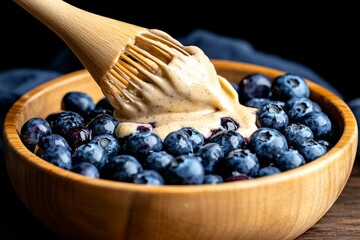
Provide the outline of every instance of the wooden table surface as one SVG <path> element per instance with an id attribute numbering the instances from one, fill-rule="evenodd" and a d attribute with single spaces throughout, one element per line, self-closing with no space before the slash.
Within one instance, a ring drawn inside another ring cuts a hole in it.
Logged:
<path id="1" fill-rule="evenodd" d="M 327 240 L 353 240 L 360 239 L 360 159 L 355 162 L 352 174 L 348 182 L 340 196 L 331 208 L 319 222 L 295 240 L 312 240 L 316 239 Z M 54 240 L 61 239 L 53 233 L 30 213 L 25 207 L 14 192 L 10 183 L 7 177 L 6 171 L 3 159 L 1 157 L 0 168 L 0 184 L 1 188 L 0 215 L 1 220 L 0 229 L 0 240 L 28 239 L 49 239 Z"/>

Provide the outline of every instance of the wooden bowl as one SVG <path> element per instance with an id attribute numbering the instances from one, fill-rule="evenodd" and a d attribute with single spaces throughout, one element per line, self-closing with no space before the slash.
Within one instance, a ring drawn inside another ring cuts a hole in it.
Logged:
<path id="1" fill-rule="evenodd" d="M 309 81 L 312 99 L 317 102 L 330 117 L 338 132 L 339 140 L 331 150 L 319 159 L 298 168 L 276 175 L 238 182 L 232 182 L 214 185 L 176 186 L 150 186 L 88 178 L 59 168 L 39 158 L 26 149 L 19 138 L 19 131 L 26 120 L 32 117 L 44 117 L 60 109 L 60 102 L 63 95 L 69 91 L 79 90 L 89 92 L 97 101 L 103 96 L 99 87 L 85 70 L 79 70 L 48 82 L 27 93 L 16 102 L 6 116 L 4 128 L 6 166 L 13 186 L 22 201 L 34 215 L 56 233 L 67 239 L 145 239 L 168 240 L 259 239 L 294 239 L 314 225 L 329 209 L 339 196 L 348 180 L 355 159 L 358 137 L 357 123 L 353 114 L 347 105 L 337 96 L 320 86 Z M 228 61 L 214 60 L 218 73 L 231 81 L 238 82 L 245 75 L 252 73 L 262 73 L 272 78 L 284 72 L 260 66 Z"/>

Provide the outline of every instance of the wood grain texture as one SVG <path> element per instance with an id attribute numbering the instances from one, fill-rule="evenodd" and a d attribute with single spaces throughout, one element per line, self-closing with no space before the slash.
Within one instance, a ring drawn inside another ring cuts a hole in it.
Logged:
<path id="1" fill-rule="evenodd" d="M 356 163 L 354 167 L 353 172 L 342 193 L 330 209 L 316 224 L 295 240 L 352 240 L 359 239 L 360 233 L 360 165 L 360 159 L 356 159 Z M 23 205 L 12 191 L 12 187 L 8 181 L 7 176 L 3 176 L 1 184 L 2 203 L 0 206 L 2 224 L 0 226 L 0 239 L 8 240 L 17 239 L 42 239 L 63 240 L 60 236 L 53 232 L 36 219 Z"/>
<path id="2" fill-rule="evenodd" d="M 351 240 L 360 239 L 360 163 L 359 159 L 357 159 L 351 176 L 345 188 L 333 206 L 319 222 L 295 240 L 312 240 L 317 239 L 336 240 L 340 239 L 343 240 Z"/>
<path id="3" fill-rule="evenodd" d="M 102 96 L 100 89 L 86 71 L 81 70 L 40 86 L 17 101 L 6 117 L 4 129 L 6 164 L 11 182 L 20 198 L 34 215 L 55 232 L 63 237 L 71 239 L 159 239 L 205 240 L 218 239 L 294 239 L 309 229 L 322 218 L 338 198 L 349 178 L 354 162 L 358 138 L 358 132 L 356 120 L 347 105 L 335 95 L 310 81 L 311 97 L 317 101 L 334 122 L 341 137 L 336 145 L 324 156 L 299 168 L 277 175 L 240 182 L 226 183 L 214 186 L 171 186 L 151 187 L 89 178 L 57 168 L 32 154 L 22 144 L 18 135 L 19 130 L 26 119 L 36 116 L 44 117 L 60 108 L 59 103 L 64 93 L 73 90 L 86 91 L 98 99 Z M 214 60 L 218 73 L 235 82 L 240 80 L 245 74 L 262 72 L 272 78 L 280 74 L 280 71 L 247 64 Z"/>

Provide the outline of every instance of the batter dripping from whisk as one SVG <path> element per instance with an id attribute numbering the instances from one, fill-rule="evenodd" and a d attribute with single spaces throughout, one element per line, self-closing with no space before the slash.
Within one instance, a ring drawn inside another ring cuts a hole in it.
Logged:
<path id="1" fill-rule="evenodd" d="M 115 116 L 120 122 L 117 132 L 118 137 L 122 137 L 134 132 L 139 124 L 150 124 L 154 125 L 153 131 L 163 138 L 170 132 L 185 127 L 193 127 L 206 137 L 210 137 L 212 130 L 219 129 L 222 117 L 230 117 L 240 124 L 238 130 L 245 137 L 249 137 L 257 128 L 255 124 L 255 109 L 244 106 L 239 103 L 237 93 L 226 79 L 218 75 L 214 66 L 201 49 L 195 46 L 184 46 L 165 32 L 158 30 L 147 30 L 135 37 L 133 43 L 129 43 L 110 72 L 101 84 L 103 91 L 115 108 Z"/>

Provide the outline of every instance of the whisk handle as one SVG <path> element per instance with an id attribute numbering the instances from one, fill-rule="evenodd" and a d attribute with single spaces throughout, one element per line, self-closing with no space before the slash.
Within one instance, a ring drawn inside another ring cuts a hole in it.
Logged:
<path id="1" fill-rule="evenodd" d="M 92 13 L 79 8 L 61 0 L 12 0 L 56 33 L 71 49 L 97 82 L 101 82 L 104 77 L 116 62 L 122 50 L 143 28 L 138 26 L 113 19 Z"/>

